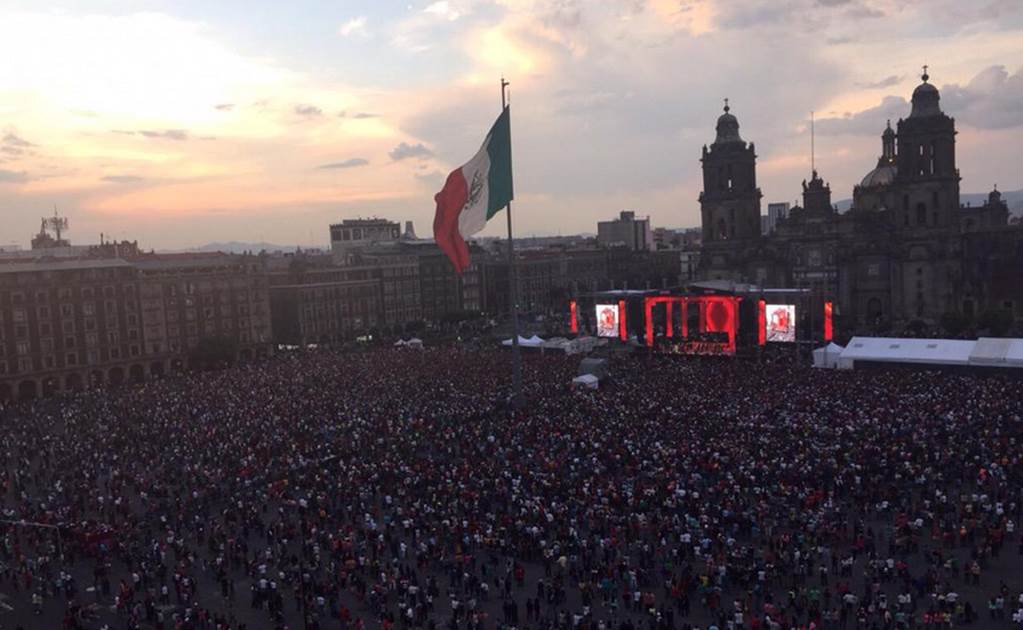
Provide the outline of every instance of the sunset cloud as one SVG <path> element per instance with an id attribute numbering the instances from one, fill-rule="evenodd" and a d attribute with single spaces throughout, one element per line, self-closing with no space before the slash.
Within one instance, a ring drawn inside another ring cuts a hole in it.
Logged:
<path id="1" fill-rule="evenodd" d="M 958 120 L 957 148 L 965 191 L 984 190 L 995 180 L 1008 189 L 1023 186 L 1009 152 L 1023 140 L 1023 48 L 1023 5 L 1011 2 L 966 3 L 955 0 L 909 3 L 892 0 L 634 0 L 602 4 L 564 0 L 427 0 L 409 5 L 369 5 L 358 14 L 339 16 L 321 4 L 298 0 L 292 21 L 250 29 L 236 7 L 214 14 L 96 10 L 39 11 L 26 2 L 22 9 L 0 8 L 0 56 L 17 62 L 0 66 L 0 208 L 33 209 L 59 201 L 81 235 L 109 230 L 109 221 L 161 248 L 191 236 L 190 228 L 172 226 L 176 215 L 204 222 L 213 238 L 243 236 L 273 223 L 284 240 L 325 239 L 326 225 L 348 212 L 376 212 L 430 225 L 434 195 L 445 174 L 475 153 L 500 107 L 499 78 L 510 80 L 516 187 L 523 233 L 593 231 L 596 222 L 626 207 L 651 215 L 654 225 L 697 225 L 701 146 L 712 140 L 723 97 L 729 97 L 745 138 L 756 143 L 764 201 L 794 199 L 809 168 L 809 111 L 817 112 L 817 166 L 841 200 L 875 163 L 885 120 L 906 117 L 922 64 L 930 61 L 943 108 Z M 35 230 L 36 212 L 13 210 L 5 214 L 4 232 L 25 240 Z"/>

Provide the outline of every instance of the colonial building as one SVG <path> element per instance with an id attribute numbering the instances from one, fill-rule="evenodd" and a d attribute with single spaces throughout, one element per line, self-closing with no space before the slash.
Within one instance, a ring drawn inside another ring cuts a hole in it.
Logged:
<path id="1" fill-rule="evenodd" d="M 136 381 L 186 367 L 193 354 L 205 340 L 221 339 L 238 359 L 267 354 L 271 348 L 269 310 L 264 264 L 259 257 L 217 254 L 175 256 L 136 254 L 130 257 L 8 259 L 0 261 L 0 401 L 12 398 L 28 398 L 107 384 Z"/>
<path id="2" fill-rule="evenodd" d="M 758 233 L 761 194 L 756 184 L 755 148 L 740 137 L 738 121 L 727 106 L 718 121 L 715 143 L 703 149 L 704 190 L 700 197 L 703 238 L 700 274 L 704 279 L 729 279 L 768 286 L 810 288 L 837 301 L 838 319 L 850 329 L 869 328 L 913 321 L 936 323 L 947 313 L 972 314 L 987 310 L 1009 310 L 1023 316 L 1019 282 L 999 280 L 1003 271 L 1023 278 L 1023 229 L 1008 224 L 1008 209 L 996 190 L 982 207 L 963 207 L 959 197 L 959 173 L 955 157 L 955 121 L 941 110 L 939 93 L 924 73 L 923 83 L 914 90 L 909 116 L 882 130 L 879 162 L 854 189 L 852 209 L 840 214 L 831 204 L 831 187 L 814 171 L 809 182 L 803 181 L 803 203 L 777 219 L 771 234 Z"/>

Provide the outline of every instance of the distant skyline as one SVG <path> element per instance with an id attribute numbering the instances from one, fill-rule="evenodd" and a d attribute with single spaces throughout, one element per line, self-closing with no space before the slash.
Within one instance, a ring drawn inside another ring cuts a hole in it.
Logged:
<path id="1" fill-rule="evenodd" d="M 70 239 L 81 244 L 98 241 L 99 232 L 151 248 L 186 248 L 213 241 L 264 241 L 286 244 L 326 244 L 328 223 L 364 215 L 414 221 L 421 237 L 430 234 L 435 194 L 447 173 L 472 155 L 498 112 L 500 75 L 511 81 L 516 230 L 523 235 L 595 232 L 596 222 L 628 209 L 650 216 L 655 227 L 699 225 L 700 147 L 712 141 L 723 98 L 728 97 L 743 138 L 756 144 L 763 202 L 795 201 L 810 170 L 809 112 L 816 111 L 816 164 L 837 200 L 851 197 L 852 187 L 876 164 L 884 122 L 904 117 L 924 63 L 941 92 L 943 109 L 955 118 L 962 192 L 1023 189 L 1018 163 L 1023 129 L 1023 4 L 1016 0 L 631 0 L 611 3 L 562 0 L 271 2 L 105 0 L 40 3 L 0 0 L 0 242 L 26 245 L 42 217 L 57 208 L 71 220 Z M 499 235 L 503 221 L 482 234 Z"/>

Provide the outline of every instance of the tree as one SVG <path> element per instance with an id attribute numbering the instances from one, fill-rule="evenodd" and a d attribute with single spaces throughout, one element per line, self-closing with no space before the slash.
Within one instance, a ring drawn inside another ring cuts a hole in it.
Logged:
<path id="1" fill-rule="evenodd" d="M 946 312 L 941 317 L 941 325 L 946 334 L 951 337 L 957 337 L 970 325 L 970 319 L 966 316 L 962 314 L 954 312 Z"/>
<path id="2" fill-rule="evenodd" d="M 1003 336 L 1007 333 L 1013 322 L 1012 314 L 1004 310 L 987 310 L 980 315 L 978 319 L 978 326 L 983 329 L 986 329 L 991 336 L 999 337 Z"/>
<path id="3" fill-rule="evenodd" d="M 231 365 L 237 356 L 238 344 L 234 338 L 219 336 L 217 337 L 207 337 L 200 339 L 197 345 L 189 354 L 190 363 L 193 368 L 203 370 L 214 369 Z"/>

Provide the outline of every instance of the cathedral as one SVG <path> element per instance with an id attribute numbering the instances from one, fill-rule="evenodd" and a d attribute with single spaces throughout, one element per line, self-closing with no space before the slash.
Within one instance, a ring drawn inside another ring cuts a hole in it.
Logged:
<path id="1" fill-rule="evenodd" d="M 700 196 L 703 245 L 699 275 L 706 280 L 730 280 L 767 287 L 804 288 L 835 302 L 836 316 L 848 330 L 876 330 L 915 321 L 936 325 L 949 312 L 970 317 L 988 310 L 1008 311 L 1018 319 L 1023 312 L 1023 226 L 1009 226 L 1009 211 L 996 188 L 981 207 L 960 204 L 959 175 L 955 155 L 955 120 L 940 109 L 940 94 L 924 72 L 921 84 L 913 91 L 910 115 L 881 132 L 881 154 L 876 165 L 854 189 L 851 209 L 841 213 L 832 205 L 830 187 L 814 169 L 810 181 L 802 184 L 804 203 L 791 209 L 770 234 L 761 234 L 761 192 L 757 185 L 755 147 L 741 138 L 737 119 L 726 102 L 723 114 L 717 120 L 715 141 L 702 149 L 703 191 Z"/>

